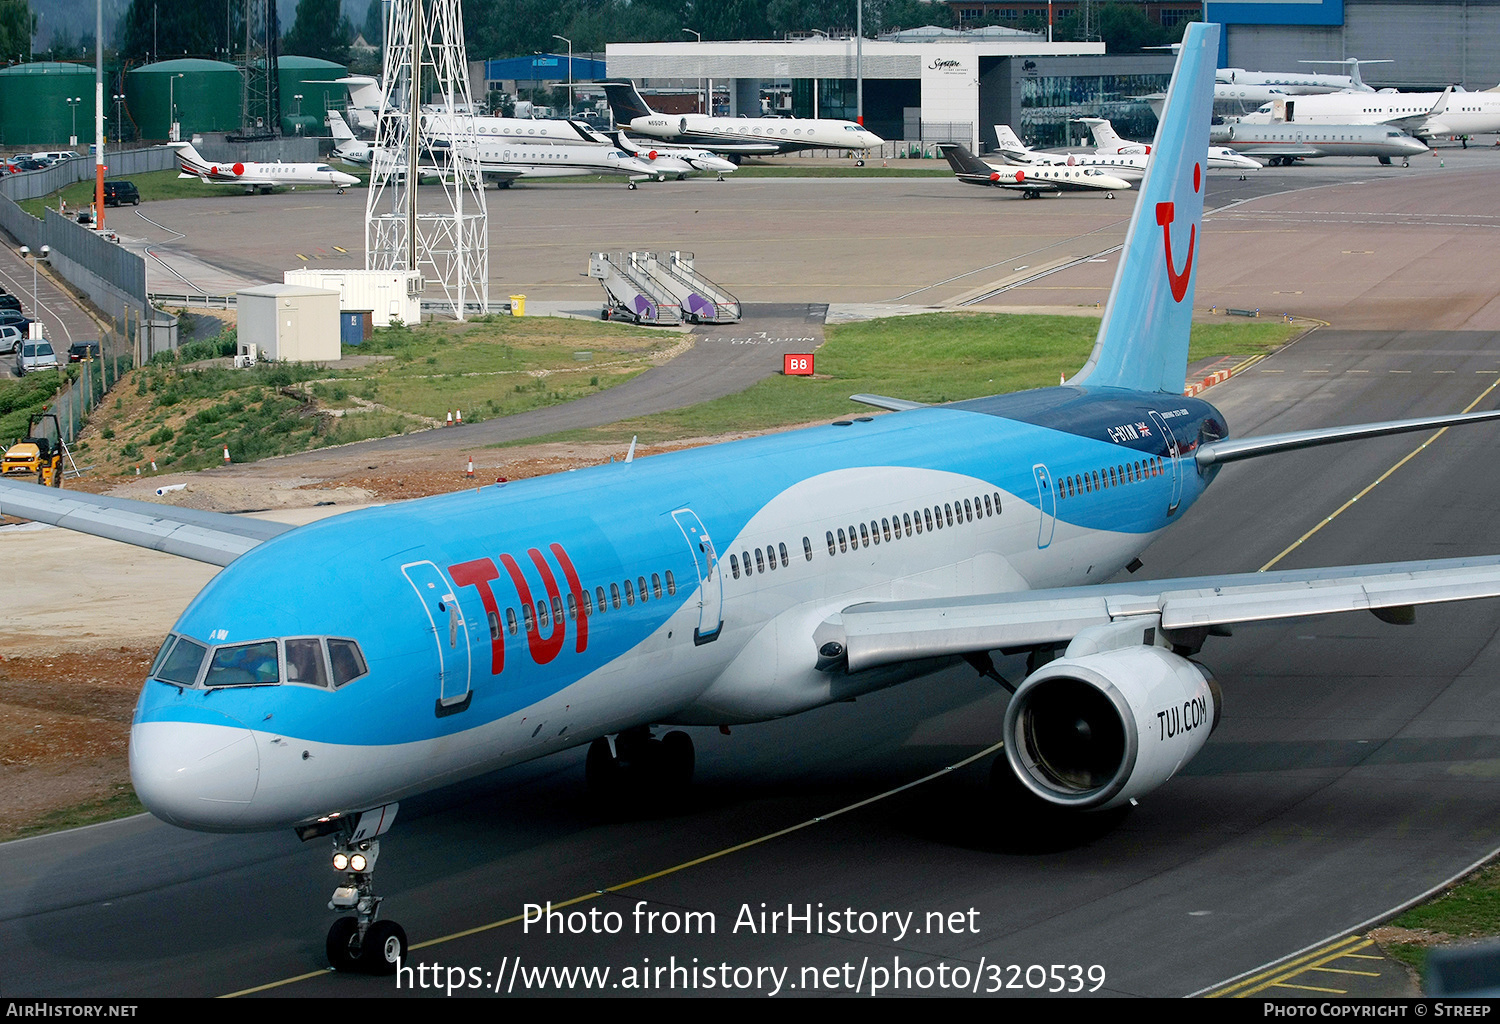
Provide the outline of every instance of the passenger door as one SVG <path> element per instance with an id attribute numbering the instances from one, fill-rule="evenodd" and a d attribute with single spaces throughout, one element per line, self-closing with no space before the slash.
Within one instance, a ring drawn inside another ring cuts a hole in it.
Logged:
<path id="1" fill-rule="evenodd" d="M 431 560 L 402 565 L 402 571 L 416 592 L 430 626 L 437 649 L 439 682 L 438 714 L 451 713 L 466 707 L 470 695 L 471 661 L 469 638 L 466 621 L 456 596 L 456 588 Z"/>

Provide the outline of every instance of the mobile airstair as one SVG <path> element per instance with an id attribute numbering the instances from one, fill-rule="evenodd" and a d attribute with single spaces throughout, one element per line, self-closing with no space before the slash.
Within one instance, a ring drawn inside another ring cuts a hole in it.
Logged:
<path id="1" fill-rule="evenodd" d="M 590 258 L 588 275 L 601 281 L 607 296 L 602 315 L 604 319 L 624 317 L 641 324 L 662 325 L 676 325 L 682 323 L 682 308 L 676 296 L 660 284 L 642 265 L 648 256 L 654 261 L 654 255 L 647 253 L 610 254 L 593 252 Z"/>
<path id="2" fill-rule="evenodd" d="M 694 270 L 694 254 L 689 252 L 671 251 L 663 261 L 657 254 L 635 254 L 638 266 L 658 284 L 674 296 L 680 306 L 683 318 L 691 323 L 733 323 L 741 320 L 741 304 L 735 297 Z"/>

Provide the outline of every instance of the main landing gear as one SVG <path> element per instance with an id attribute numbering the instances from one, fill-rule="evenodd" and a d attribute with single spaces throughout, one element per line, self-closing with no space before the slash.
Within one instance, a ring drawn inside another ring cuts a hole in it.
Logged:
<path id="1" fill-rule="evenodd" d="M 380 846 L 378 838 L 361 838 L 370 830 L 358 829 L 357 822 L 339 832 L 334 842 L 333 867 L 346 875 L 345 883 L 336 888 L 328 905 L 330 910 L 341 912 L 353 911 L 354 916 L 341 916 L 329 930 L 326 940 L 326 951 L 329 963 L 334 970 L 384 975 L 393 975 L 408 955 L 408 940 L 403 928 L 393 921 L 376 919 L 382 899 L 373 892 L 372 877 Z"/>
<path id="2" fill-rule="evenodd" d="M 588 750 L 585 771 L 590 796 L 606 811 L 615 812 L 632 809 L 649 801 L 660 803 L 681 799 L 689 788 L 694 771 L 695 753 L 692 739 L 684 732 L 672 730 L 659 739 L 652 737 L 649 727 L 642 726 L 622 732 L 611 741 L 606 736 L 594 740 Z"/>

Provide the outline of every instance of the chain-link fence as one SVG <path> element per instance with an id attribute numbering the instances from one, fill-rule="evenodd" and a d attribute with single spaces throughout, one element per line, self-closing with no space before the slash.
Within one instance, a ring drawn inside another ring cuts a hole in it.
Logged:
<path id="1" fill-rule="evenodd" d="M 66 385 L 43 411 L 42 422 L 33 433 L 71 446 L 92 412 L 122 376 L 137 365 L 138 340 L 142 340 L 140 320 L 128 314 L 124 322 L 117 321 L 101 337 L 97 351 L 78 363 L 79 374 Z M 70 464 L 65 468 L 70 476 L 77 470 Z M 56 425 L 48 418 L 48 414 L 56 417 Z"/>

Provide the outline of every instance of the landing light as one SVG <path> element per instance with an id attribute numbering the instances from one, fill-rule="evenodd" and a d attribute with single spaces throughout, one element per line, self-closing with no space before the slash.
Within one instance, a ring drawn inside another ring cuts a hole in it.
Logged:
<path id="1" fill-rule="evenodd" d="M 362 853 L 354 853 L 348 860 L 348 864 L 350 869 L 356 872 L 364 872 L 368 866 L 367 858 Z"/>
<path id="2" fill-rule="evenodd" d="M 342 871 L 347 870 L 350 864 L 350 857 L 341 851 L 333 854 L 333 866 L 335 870 Z"/>

